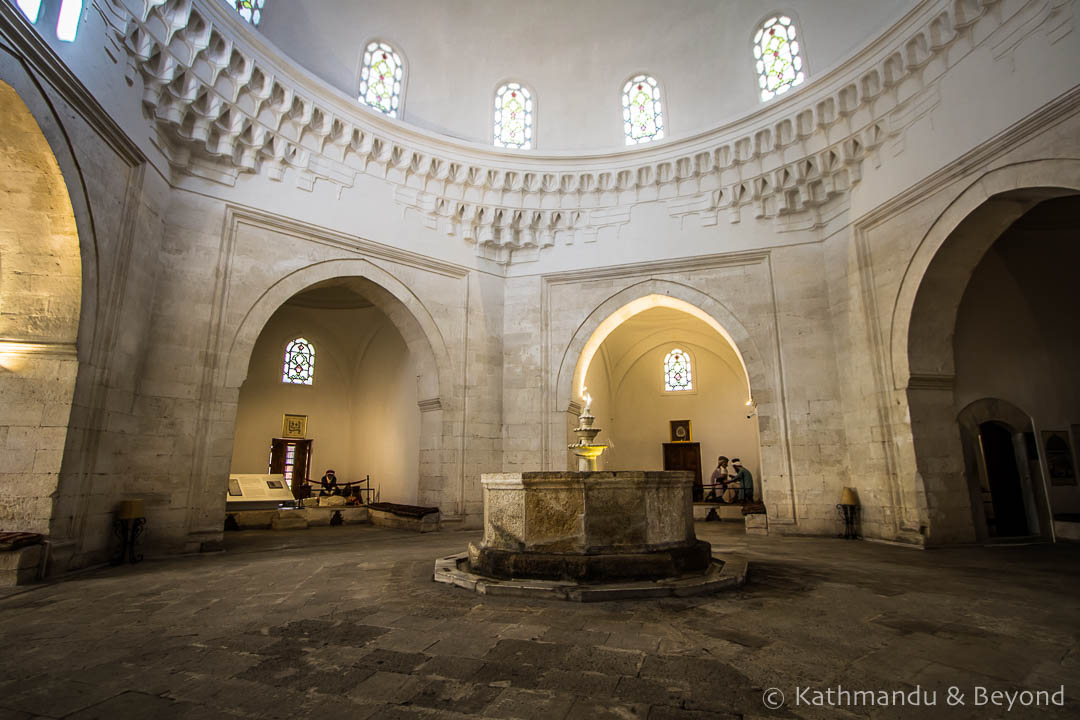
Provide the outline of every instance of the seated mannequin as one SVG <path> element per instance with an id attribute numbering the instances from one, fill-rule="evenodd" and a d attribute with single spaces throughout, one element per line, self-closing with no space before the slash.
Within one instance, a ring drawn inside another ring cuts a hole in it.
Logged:
<path id="1" fill-rule="evenodd" d="M 320 494 L 325 496 L 328 495 L 341 495 L 341 490 L 338 483 L 334 470 L 328 469 L 320 481 Z"/>

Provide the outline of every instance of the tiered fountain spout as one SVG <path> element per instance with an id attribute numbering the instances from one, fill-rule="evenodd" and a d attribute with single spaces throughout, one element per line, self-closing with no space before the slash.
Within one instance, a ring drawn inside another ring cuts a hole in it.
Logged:
<path id="1" fill-rule="evenodd" d="M 586 404 L 579 420 L 579 426 L 572 431 L 578 436 L 578 441 L 567 446 L 578 458 L 578 470 L 584 472 L 589 471 L 593 472 L 597 471 L 597 458 L 608 448 L 608 444 L 595 442 L 595 437 L 601 432 L 601 428 L 594 428 L 595 417 L 591 413 L 591 397 L 587 391 L 583 392 Z"/>

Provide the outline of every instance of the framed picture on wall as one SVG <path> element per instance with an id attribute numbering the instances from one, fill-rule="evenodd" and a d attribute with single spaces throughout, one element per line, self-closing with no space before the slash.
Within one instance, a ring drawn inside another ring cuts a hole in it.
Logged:
<path id="1" fill-rule="evenodd" d="M 305 438 L 307 430 L 308 416 L 291 414 L 283 414 L 282 437 L 287 438 Z"/>
<path id="2" fill-rule="evenodd" d="M 1048 472 L 1052 486 L 1076 485 L 1077 483 L 1069 436 L 1066 431 L 1051 431 L 1043 430 L 1042 435 Z"/>
<path id="3" fill-rule="evenodd" d="M 670 428 L 671 442 L 688 442 L 692 441 L 691 424 L 691 420 L 672 420 L 670 423 Z"/>

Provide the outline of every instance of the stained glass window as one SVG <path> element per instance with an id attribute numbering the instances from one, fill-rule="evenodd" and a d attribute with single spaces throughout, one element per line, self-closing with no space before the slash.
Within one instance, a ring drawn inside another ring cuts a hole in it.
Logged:
<path id="1" fill-rule="evenodd" d="M 392 47 L 385 43 L 375 41 L 369 44 L 364 54 L 359 91 L 359 100 L 376 110 L 392 117 L 397 117 L 403 80 L 403 64 L 400 56 Z"/>
<path id="2" fill-rule="evenodd" d="M 244 20 L 249 21 L 253 26 L 258 26 L 261 20 L 261 14 L 266 0 L 226 0 L 229 4 L 234 5 L 236 10 Z"/>
<path id="3" fill-rule="evenodd" d="M 693 389 L 692 381 L 691 364 L 689 355 L 680 349 L 675 348 L 666 355 L 664 363 L 665 391 L 684 391 Z"/>
<path id="4" fill-rule="evenodd" d="M 40 12 L 41 0 L 18 0 L 18 4 L 20 8 L 31 23 L 36 23 Z"/>
<path id="5" fill-rule="evenodd" d="M 664 125 L 660 89 L 656 79 L 647 75 L 637 75 L 624 85 L 622 96 L 624 127 L 627 145 L 638 144 L 660 139 L 664 137 Z"/>
<path id="6" fill-rule="evenodd" d="M 289 342 L 285 352 L 282 382 L 285 383 L 311 385 L 313 381 L 315 354 L 315 349 L 309 341 L 301 337 Z"/>
<path id="7" fill-rule="evenodd" d="M 531 149 L 533 139 L 533 100 L 530 90 L 519 83 L 513 82 L 502 85 L 496 93 L 494 107 L 494 129 L 493 138 L 495 146 L 516 149 Z"/>
<path id="8" fill-rule="evenodd" d="M 766 101 L 803 82 L 805 77 L 799 43 L 796 39 L 796 28 L 791 18 L 783 15 L 775 15 L 766 20 L 756 33 L 753 42 L 753 50 L 757 69 L 761 100 Z"/>
<path id="9" fill-rule="evenodd" d="M 63 0 L 60 7 L 57 26 L 57 38 L 62 41 L 69 42 L 74 42 L 76 38 L 82 14 L 83 6 L 82 0 Z"/>

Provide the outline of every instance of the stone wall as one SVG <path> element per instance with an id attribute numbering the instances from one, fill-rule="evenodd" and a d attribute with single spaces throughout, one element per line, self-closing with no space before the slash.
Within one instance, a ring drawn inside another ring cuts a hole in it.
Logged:
<path id="1" fill-rule="evenodd" d="M 75 345 L 81 299 L 81 269 L 77 230 L 63 176 L 48 143 L 33 116 L 12 86 L 0 81 L 0 303 L 0 529 L 47 533 L 52 516 L 77 369 Z"/>
<path id="2" fill-rule="evenodd" d="M 362 277 L 371 283 L 372 300 L 397 328 L 415 360 L 420 418 L 417 499 L 466 524 L 479 522 L 481 472 L 565 469 L 567 429 L 576 419 L 575 379 L 583 349 L 602 324 L 626 305 L 654 296 L 682 302 L 709 317 L 730 336 L 746 367 L 760 427 L 762 489 L 773 531 L 833 534 L 840 488 L 850 484 L 861 494 L 864 535 L 920 543 L 962 542 L 974 538 L 955 414 L 949 336 L 964 284 L 996 232 L 1047 193 L 1079 188 L 1080 122 L 1074 1 L 920 2 L 916 12 L 837 71 L 738 123 L 691 138 L 605 156 L 538 156 L 495 152 L 362 114 L 313 78 L 281 74 L 289 103 L 264 107 L 276 120 L 258 159 L 219 150 L 243 135 L 208 144 L 211 124 L 233 116 L 201 116 L 196 98 L 172 94 L 180 65 L 154 66 L 155 33 L 176 33 L 170 54 L 187 49 L 200 74 L 216 72 L 204 59 L 220 44 L 161 18 L 179 19 L 187 5 L 144 1 L 138 22 L 114 0 L 98 0 L 85 14 L 76 44 L 58 43 L 42 24 L 31 27 L 10 3 L 0 4 L 1 77 L 27 106 L 62 172 L 79 242 L 81 299 L 68 292 L 40 313 L 41 268 L 20 275 L 6 235 L 0 248 L 0 283 L 29 282 L 16 300 L 0 296 L 0 318 L 21 302 L 20 317 L 64 321 L 65 353 L 34 355 L 33 391 L 0 389 L 24 404 L 8 406 L 4 482 L 32 501 L 14 512 L 52 535 L 56 568 L 98 563 L 109 551 L 112 505 L 128 496 L 147 500 L 150 554 L 214 547 L 220 538 L 239 393 L 256 339 L 272 313 L 294 293 L 330 277 Z M 234 57 L 274 66 L 244 28 Z M 195 3 L 227 29 L 239 22 L 217 3 Z M 41 408 L 41 432 L 9 429 Z M 243 73 L 240 61 L 216 71 L 224 81 Z M 75 377 L 69 422 L 62 381 Z"/>

